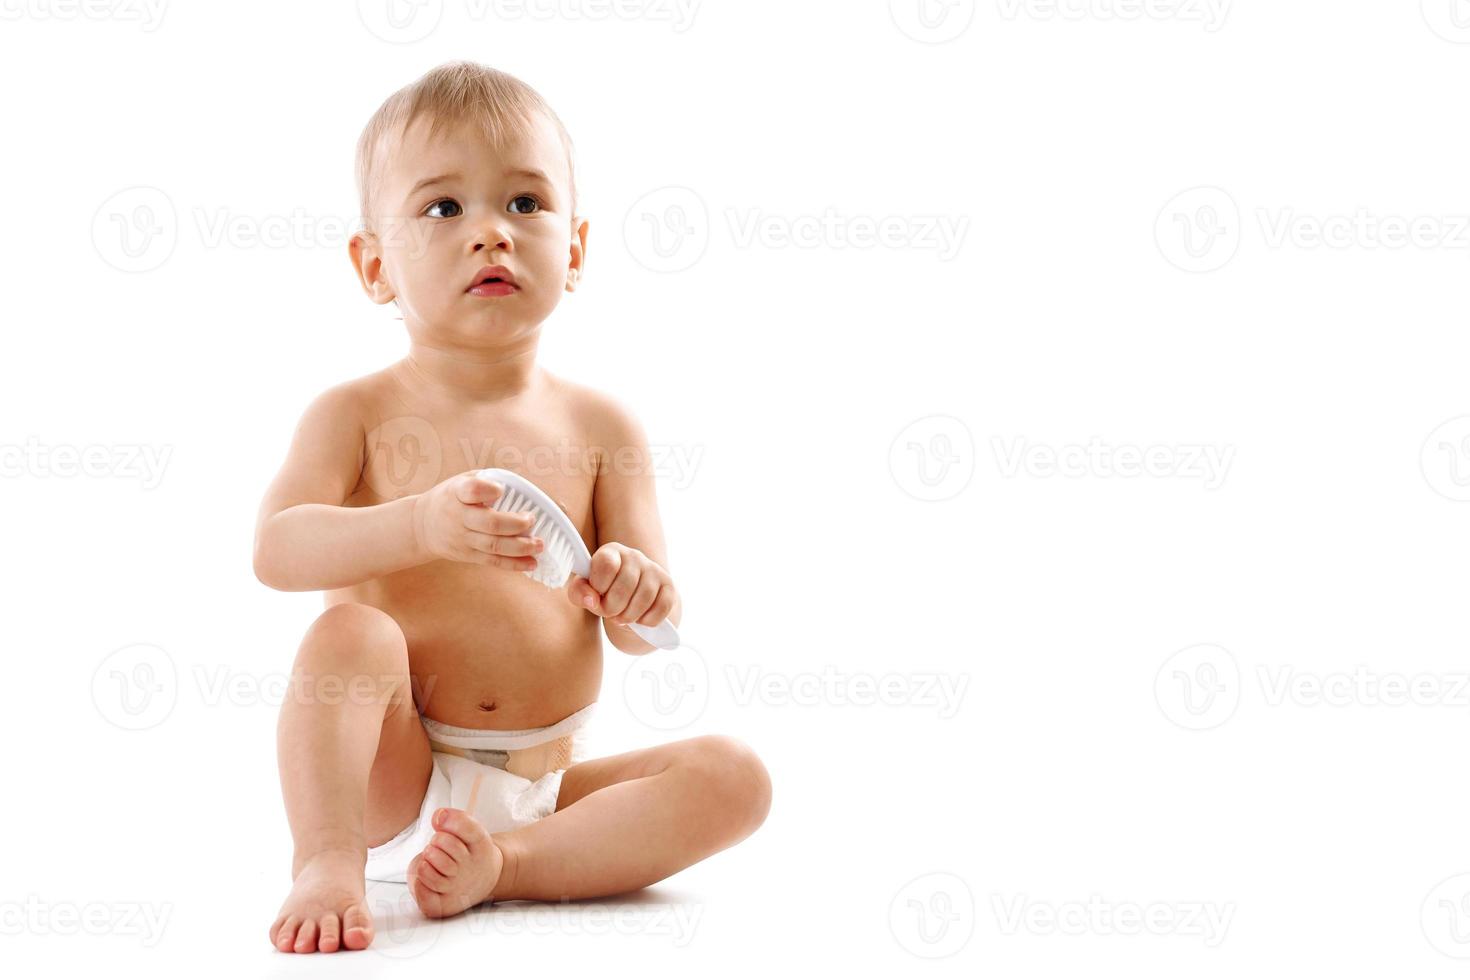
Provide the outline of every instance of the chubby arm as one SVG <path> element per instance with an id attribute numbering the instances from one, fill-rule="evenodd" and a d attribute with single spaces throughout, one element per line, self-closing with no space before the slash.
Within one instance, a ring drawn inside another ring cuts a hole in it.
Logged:
<path id="1" fill-rule="evenodd" d="M 676 627 L 682 616 L 682 600 L 669 576 L 664 537 L 658 514 L 654 473 L 646 435 L 640 423 L 629 411 L 612 399 L 598 396 L 594 405 L 596 443 L 601 449 L 592 501 L 597 539 L 588 580 L 574 576 L 569 586 L 571 599 L 602 617 L 607 637 L 617 649 L 630 654 L 642 654 L 657 649 L 637 636 L 626 623 L 635 621 L 653 627 L 667 617 Z"/>
<path id="2" fill-rule="evenodd" d="M 357 485 L 363 470 L 365 434 L 353 392 L 344 384 L 324 391 L 307 407 L 295 431 L 287 456 L 265 495 L 257 517 L 253 561 L 256 577 L 264 584 L 281 591 L 310 591 L 345 587 L 430 560 L 433 556 L 419 544 L 414 525 L 415 494 L 366 508 L 341 506 Z"/>

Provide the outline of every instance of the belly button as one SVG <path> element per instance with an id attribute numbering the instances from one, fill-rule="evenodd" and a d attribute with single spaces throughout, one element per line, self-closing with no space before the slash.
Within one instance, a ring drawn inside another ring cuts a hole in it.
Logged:
<path id="1" fill-rule="evenodd" d="M 492 701 L 488 702 L 481 701 L 478 706 L 480 709 L 487 712 L 496 710 L 497 706 L 496 702 Z"/>

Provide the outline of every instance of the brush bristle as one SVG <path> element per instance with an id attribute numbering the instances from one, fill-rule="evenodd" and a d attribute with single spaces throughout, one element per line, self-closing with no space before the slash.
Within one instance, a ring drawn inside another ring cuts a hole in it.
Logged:
<path id="1" fill-rule="evenodd" d="M 521 573 L 551 589 L 561 589 L 569 579 L 572 566 L 572 547 L 554 523 L 546 519 L 546 515 L 528 498 L 515 488 L 507 488 L 506 492 L 494 504 L 495 509 L 507 512 L 524 512 L 532 514 L 534 518 L 533 526 L 527 531 L 527 536 L 541 536 L 545 543 L 545 549 L 535 556 L 537 563 L 535 568 Z"/>

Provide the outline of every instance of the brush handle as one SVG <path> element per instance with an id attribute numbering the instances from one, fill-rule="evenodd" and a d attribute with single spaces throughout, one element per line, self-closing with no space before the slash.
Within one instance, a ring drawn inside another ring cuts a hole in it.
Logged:
<path id="1" fill-rule="evenodd" d="M 676 649 L 681 643 L 676 629 L 668 619 L 664 619 L 657 627 L 648 627 L 638 623 L 630 624 L 632 630 L 641 638 L 658 648 L 668 650 Z"/>
<path id="2" fill-rule="evenodd" d="M 565 539 L 571 551 L 571 573 L 585 578 L 589 575 L 590 554 L 579 532 L 562 509 L 536 485 L 528 479 L 514 472 L 500 468 L 486 468 L 477 471 L 477 476 L 504 485 L 505 493 L 491 506 L 500 509 L 510 491 L 517 491 L 531 502 L 539 512 L 536 517 L 549 522 L 555 532 Z M 636 623 L 630 624 L 634 633 L 657 648 L 669 650 L 678 648 L 680 644 L 678 633 L 670 621 L 666 618 L 657 627 L 647 627 Z"/>

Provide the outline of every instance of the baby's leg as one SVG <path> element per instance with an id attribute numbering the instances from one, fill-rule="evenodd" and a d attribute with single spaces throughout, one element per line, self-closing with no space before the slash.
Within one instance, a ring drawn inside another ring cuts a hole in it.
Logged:
<path id="1" fill-rule="evenodd" d="M 445 808 L 434 815 L 435 836 L 408 868 L 409 887 L 421 910 L 428 916 L 448 916 L 491 898 L 547 900 L 594 898 L 635 890 L 658 881 L 744 839 L 762 823 L 770 807 L 771 785 L 763 764 L 745 744 L 722 736 L 704 736 L 582 763 L 565 771 L 555 813 L 511 832 L 488 834 L 477 820 L 461 809 Z"/>
<path id="2" fill-rule="evenodd" d="M 278 723 L 278 758 L 283 796 L 294 843 L 293 886 L 269 932 L 271 943 L 283 951 L 306 952 L 365 948 L 372 940 L 372 921 L 364 902 L 366 849 L 389 840 L 417 817 L 432 768 L 431 751 L 413 699 L 406 643 L 397 623 L 381 610 L 354 602 L 331 606 L 313 623 L 300 647 Z"/>

